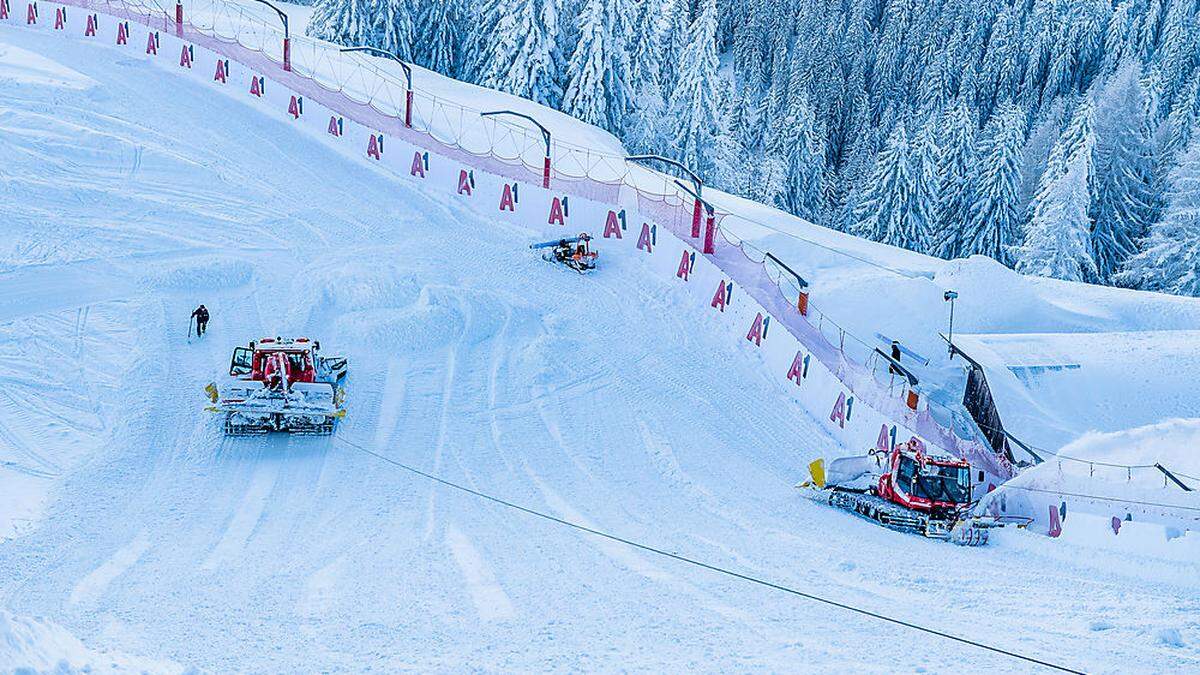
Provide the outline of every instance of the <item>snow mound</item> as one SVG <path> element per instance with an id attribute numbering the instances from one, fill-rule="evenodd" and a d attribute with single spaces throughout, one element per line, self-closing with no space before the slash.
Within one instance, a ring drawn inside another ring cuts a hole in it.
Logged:
<path id="1" fill-rule="evenodd" d="M 53 672 L 62 675 L 77 673 L 107 672 L 137 672 L 176 673 L 183 672 L 183 668 L 174 663 L 144 659 L 119 653 L 91 650 L 61 626 L 41 618 L 19 617 L 0 609 L 0 664 L 6 672 Z"/>
<path id="2" fill-rule="evenodd" d="M 87 90 L 97 86 L 97 82 L 91 78 L 38 54 L 8 44 L 0 43 L 0 83 L 33 86 L 54 87 L 75 90 Z"/>
<path id="3" fill-rule="evenodd" d="M 1090 540 L 1101 534 L 1145 538 L 1148 546 L 1179 538 L 1187 531 L 1200 531 L 1200 462 L 1193 450 L 1200 441 L 1200 419 L 1174 419 L 1142 427 L 1113 433 L 1091 432 L 1064 447 L 1060 454 L 1024 472 L 980 500 L 978 511 L 1033 519 L 1031 529 L 1052 534 L 1060 527 L 1065 538 L 1081 520 L 1082 514 L 1098 517 L 1098 526 L 1087 526 L 1091 533 L 1084 538 Z M 1154 525 L 1152 535 L 1142 528 L 1142 524 Z M 1176 480 L 1192 491 L 1182 489 Z M 1166 467 L 1171 476 L 1158 467 Z"/>
<path id="4" fill-rule="evenodd" d="M 1149 465 L 1157 463 L 1179 472 L 1200 476 L 1200 457 L 1194 449 L 1200 446 L 1200 419 L 1173 419 L 1159 423 L 1113 433 L 1088 433 L 1062 448 L 1061 454 L 1081 459 L 1131 465 Z"/>
<path id="5" fill-rule="evenodd" d="M 1113 432 L 1144 427 L 1175 418 L 1195 415 L 1194 385 L 1200 358 L 1195 349 L 1200 332 L 1175 330 L 1155 331 L 1142 330 L 1124 332 L 1056 333 L 1004 333 L 961 335 L 955 338 L 956 344 L 985 368 L 990 387 L 1006 429 L 1022 441 L 1032 445 L 1045 455 L 1057 454 L 1059 449 L 1091 431 Z M 1135 439 L 1121 439 L 1122 445 Z"/>
<path id="6" fill-rule="evenodd" d="M 463 316 L 456 308 L 438 302 L 417 304 L 404 309 L 380 309 L 349 314 L 338 319 L 337 326 L 340 338 L 350 344 L 402 350 L 406 352 L 428 351 L 452 344 L 463 334 L 464 324 Z"/>

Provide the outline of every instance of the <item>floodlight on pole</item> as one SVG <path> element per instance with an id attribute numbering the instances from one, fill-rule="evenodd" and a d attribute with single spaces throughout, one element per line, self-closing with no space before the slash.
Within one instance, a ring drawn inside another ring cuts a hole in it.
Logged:
<path id="1" fill-rule="evenodd" d="M 953 358 L 954 353 L 953 338 L 954 306 L 954 302 L 958 297 L 958 293 L 953 290 L 948 290 L 944 292 L 944 301 L 950 303 L 949 326 L 948 336 L 949 350 L 950 357 Z"/>

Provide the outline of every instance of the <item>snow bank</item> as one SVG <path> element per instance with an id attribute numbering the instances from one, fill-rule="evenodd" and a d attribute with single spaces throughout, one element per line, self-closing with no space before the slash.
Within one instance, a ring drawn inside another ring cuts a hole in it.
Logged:
<path id="1" fill-rule="evenodd" d="M 120 653 L 92 650 L 61 626 L 41 618 L 18 617 L 0 608 L 0 667 L 5 672 L 51 672 L 63 674 L 102 672 L 129 672 L 178 673 L 184 670 L 180 665 L 169 662 L 145 659 Z"/>
<path id="2" fill-rule="evenodd" d="M 1112 433 L 1089 433 L 1063 448 L 1060 455 L 1026 471 L 983 498 L 977 508 L 981 512 L 1033 519 L 1030 529 L 1056 536 L 1059 529 L 1063 536 L 1077 528 L 1087 529 L 1087 534 L 1071 534 L 1094 544 L 1102 534 L 1134 538 L 1160 545 L 1189 531 L 1193 547 L 1200 528 L 1200 478 L 1200 460 L 1194 450 L 1200 443 L 1200 419 L 1177 419 L 1130 430 Z M 1184 490 L 1154 465 L 1163 465 L 1192 491 Z"/>
<path id="3" fill-rule="evenodd" d="M 1154 424 L 1163 420 L 1194 415 L 1196 378 L 1200 370 L 1200 355 L 1195 348 L 1200 342 L 1200 331 L 1139 331 L 1128 332 L 979 334 L 958 336 L 955 343 L 985 368 L 991 390 L 1007 430 L 1023 442 L 1045 450 L 1042 454 L 1054 454 L 1063 446 L 1089 431 L 1112 432 Z"/>
<path id="4" fill-rule="evenodd" d="M 1085 460 L 1133 465 L 1145 465 L 1158 463 L 1180 472 L 1193 475 L 1200 475 L 1200 455 L 1196 450 L 1200 445 L 1200 419 L 1173 419 L 1164 422 L 1115 433 L 1088 433 L 1062 448 L 1061 454 Z M 1199 489 L 1200 485 L 1189 485 Z"/>
<path id="5" fill-rule="evenodd" d="M 86 90 L 98 85 L 94 80 L 76 71 L 66 67 L 48 58 L 11 45 L 0 43 L 0 82 L 31 86 L 54 87 L 73 90 Z"/>
<path id="6" fill-rule="evenodd" d="M 423 301 L 403 309 L 385 308 L 350 313 L 339 317 L 336 324 L 338 333 L 343 341 L 358 345 L 364 345 L 406 353 L 428 351 L 452 344 L 463 336 L 465 320 L 453 301 L 429 300 L 427 296 L 423 296 Z"/>

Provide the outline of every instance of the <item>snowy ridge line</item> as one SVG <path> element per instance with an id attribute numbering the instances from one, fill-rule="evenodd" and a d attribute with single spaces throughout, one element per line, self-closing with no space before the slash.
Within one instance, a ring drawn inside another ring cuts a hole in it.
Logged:
<path id="1" fill-rule="evenodd" d="M 374 104 L 355 101 L 344 89 L 334 90 L 302 72 L 302 65 L 285 72 L 269 53 L 209 35 L 187 22 L 178 24 L 159 7 L 98 0 L 69 0 L 42 5 L 56 10 L 37 19 L 34 1 L 28 3 L 28 21 L 12 13 L 8 20 L 35 28 L 48 28 L 53 15 L 55 31 L 83 33 L 85 39 L 111 41 L 154 60 L 170 59 L 169 69 L 238 96 L 268 113 L 302 126 L 332 146 L 414 180 L 435 184 L 486 211 L 481 195 L 496 195 L 499 207 L 489 213 L 528 225 L 531 220 L 517 213 L 548 214 L 548 226 L 603 228 L 606 241 L 624 243 L 632 255 L 645 255 L 656 272 L 680 280 L 693 290 L 701 312 L 722 316 L 720 324 L 754 346 L 785 389 L 848 449 L 881 448 L 913 435 L 968 461 L 987 474 L 975 480 L 992 488 L 1014 475 L 1010 463 L 979 439 L 978 429 L 965 428 L 966 439 L 934 417 L 924 396 L 915 409 L 905 404 L 910 392 L 907 383 L 880 383 L 869 366 L 848 357 L 844 337 L 835 345 L 801 313 L 764 266 L 722 235 L 711 254 L 703 254 L 692 241 L 692 208 L 678 193 L 656 194 L 628 179 L 614 184 L 587 177 L 573 178 L 555 170 L 554 189 L 542 188 L 541 176 L 523 161 L 512 165 L 491 151 L 481 154 L 464 148 L 464 134 L 451 146 L 432 133 L 405 126 L 405 120 L 382 112 Z M 481 139 L 494 146 L 496 125 L 480 124 Z M 637 170 L 668 185 L 666 175 L 626 166 L 625 177 Z M 95 10 L 91 15 L 66 14 L 66 6 Z M 784 323 L 783 335 L 770 331 L 770 323 Z M 100 11 L 123 21 L 100 21 Z M 965 418 L 951 413 L 950 425 Z M 750 302 L 739 301 L 743 290 Z"/>
<path id="2" fill-rule="evenodd" d="M 573 529 L 706 570 L 885 622 L 925 633 L 1025 662 L 1061 672 L 1084 675 L 1084 672 L 1048 661 L 984 643 L 831 599 L 713 564 L 606 532 L 503 499 L 427 472 L 399 461 L 339 436 L 333 436 L 334 440 L 350 448 L 443 486 L 522 513 Z"/>

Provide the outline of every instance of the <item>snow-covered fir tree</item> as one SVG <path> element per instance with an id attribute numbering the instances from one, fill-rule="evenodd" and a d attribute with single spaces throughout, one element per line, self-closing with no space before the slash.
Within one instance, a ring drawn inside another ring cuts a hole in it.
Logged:
<path id="1" fill-rule="evenodd" d="M 960 100 L 953 104 L 938 118 L 941 129 L 941 143 L 942 155 L 938 160 L 939 183 L 942 187 L 938 221 L 934 236 L 934 252 L 942 257 L 953 258 L 964 253 L 964 231 L 970 216 L 970 207 L 975 200 L 973 172 L 979 169 L 986 170 L 987 166 L 977 167 L 976 152 L 976 129 L 965 101 Z"/>
<path id="2" fill-rule="evenodd" d="M 625 129 L 624 142 L 629 149 L 637 153 L 657 152 L 662 145 L 661 138 L 664 117 L 665 99 L 662 83 L 663 66 L 661 60 L 663 34 L 661 28 L 663 21 L 662 0 L 635 0 L 634 28 L 630 41 L 630 83 L 632 108 Z"/>
<path id="3" fill-rule="evenodd" d="M 857 222 L 852 231 L 858 235 L 913 250 L 924 250 L 930 236 L 933 220 L 930 216 L 927 188 L 921 187 L 926 178 L 918 174 L 925 172 L 932 175 L 932 167 L 919 167 L 921 149 L 913 146 L 903 125 L 897 125 L 890 136 L 884 149 L 879 153 L 871 179 L 855 212 Z"/>
<path id="4" fill-rule="evenodd" d="M 1151 223 L 1156 220 L 1158 213 L 1152 140 L 1146 116 L 1145 94 L 1138 79 L 1136 67 L 1129 63 L 1116 72 L 1109 84 L 1101 93 L 1097 108 L 1096 141 L 1094 153 L 1094 193 L 1091 205 L 1093 254 L 1100 279 L 1107 280 L 1120 268 L 1126 258 L 1136 253 L 1138 241 L 1145 237 Z"/>
<path id="5" fill-rule="evenodd" d="M 370 45 L 375 47 L 375 34 L 378 18 L 378 6 L 376 0 L 322 0 L 315 7 L 307 28 L 307 33 L 314 37 L 347 46 Z"/>
<path id="6" fill-rule="evenodd" d="M 707 83 L 716 81 L 719 62 L 717 57 L 715 36 L 717 25 L 716 0 L 700 0 L 700 11 L 690 28 L 692 40 L 683 52 L 678 69 L 679 75 L 668 110 L 668 118 L 673 129 L 668 132 L 670 143 L 668 151 L 675 158 L 704 175 L 712 173 L 715 167 L 712 151 L 716 144 L 718 135 L 724 129 L 718 100 Z"/>
<path id="7" fill-rule="evenodd" d="M 1020 190 L 1022 150 L 1025 140 L 1025 121 L 1023 112 L 1015 105 L 1007 104 L 1000 107 L 985 130 L 978 148 L 978 168 L 970 188 L 971 200 L 964 208 L 965 223 L 959 240 L 957 254 L 963 257 L 976 254 L 988 256 L 1004 264 L 1010 264 L 1010 249 L 1016 244 L 1023 216 Z"/>
<path id="8" fill-rule="evenodd" d="M 1023 244 L 1014 251 L 1016 269 L 1021 273 L 1077 281 L 1091 281 L 1097 278 L 1097 270 L 1092 255 L 1090 205 L 1094 136 L 1094 114 L 1092 102 L 1085 98 L 1078 105 L 1070 123 L 1053 148 L 1031 207 L 1031 217 Z"/>
<path id="9" fill-rule="evenodd" d="M 776 146 L 775 151 L 785 158 L 788 175 L 785 206 L 786 210 L 814 222 L 823 222 L 826 216 L 825 189 L 825 139 L 814 111 L 809 105 L 807 94 L 802 86 L 797 86 L 787 103 L 786 122 L 786 132 L 780 135 L 784 142 Z"/>
<path id="10" fill-rule="evenodd" d="M 1079 228 L 1077 213 L 1055 223 L 1046 219 L 1051 210 L 1065 218 L 1064 201 L 1078 202 L 1063 183 L 1073 167 L 1084 172 L 1092 228 L 1086 238 L 1098 281 L 1106 281 L 1145 241 L 1143 235 L 1163 213 L 1165 182 L 1200 129 L 1200 3 L 1161 0 L 844 0 L 318 0 L 308 32 L 344 44 L 370 44 L 398 52 L 440 72 L 534 98 L 616 132 L 630 149 L 683 157 L 711 182 L 796 212 L 846 230 L 859 224 L 863 202 L 881 198 L 873 178 L 890 132 L 902 126 L 911 142 L 909 162 L 916 162 L 916 139 L 933 120 L 938 154 L 936 220 L 923 250 L 947 256 L 984 252 L 1010 264 L 1016 263 L 1001 247 L 1022 245 L 1027 231 L 1045 243 L 1047 228 Z M 1092 165 L 1063 160 L 1051 167 L 1052 151 L 1086 95 L 1098 104 Z M 1015 207 L 1027 220 L 1019 227 L 1012 220 L 1012 142 L 1024 136 Z M 1122 123 L 1108 124 L 1106 108 L 1119 99 Z M 814 208 L 810 189 L 820 175 L 821 208 Z M 1134 112 L 1133 82 L 1142 89 L 1142 113 Z M 994 225 L 982 226 L 984 213 L 1003 214 Z"/>
<path id="11" fill-rule="evenodd" d="M 1195 139 L 1170 175 L 1165 209 L 1161 220 L 1151 227 L 1149 236 L 1141 243 L 1142 251 L 1125 261 L 1124 270 L 1116 276 L 1118 282 L 1146 289 L 1200 297 L 1200 139 Z"/>
<path id="12" fill-rule="evenodd" d="M 492 26 L 498 37 L 487 45 L 484 51 L 478 53 L 474 74 L 476 82 L 483 86 L 498 89 L 550 106 L 556 106 L 561 98 L 558 83 L 560 65 L 554 36 L 558 33 L 553 28 L 557 19 L 557 0 L 489 0 L 481 9 L 480 20 Z"/>
<path id="13" fill-rule="evenodd" d="M 462 31 L 466 28 L 463 0 L 440 0 L 434 2 L 426 1 L 422 3 L 417 23 L 417 32 L 418 38 L 414 47 L 414 60 L 419 64 L 434 71 L 456 77 L 462 64 L 462 50 L 463 46 Z"/>
<path id="14" fill-rule="evenodd" d="M 908 244 L 899 244 L 916 251 L 928 251 L 933 238 L 935 229 L 940 221 L 940 210 L 942 199 L 942 185 L 938 166 L 941 161 L 942 151 L 938 144 L 936 130 L 936 120 L 931 118 L 914 140 L 915 144 L 912 155 L 912 179 L 910 216 L 909 214 L 911 237 Z"/>
<path id="15" fill-rule="evenodd" d="M 412 49 L 415 31 L 413 19 L 416 0 L 379 0 L 374 29 L 374 36 L 370 44 L 395 55 L 405 61 L 413 61 Z"/>
<path id="16" fill-rule="evenodd" d="M 630 104 L 630 66 L 624 34 L 619 30 L 624 21 L 619 15 L 629 15 L 629 0 L 585 0 L 582 11 L 578 16 L 579 41 L 567 67 L 565 90 L 562 109 L 581 120 L 619 134 L 624 127 Z"/>

